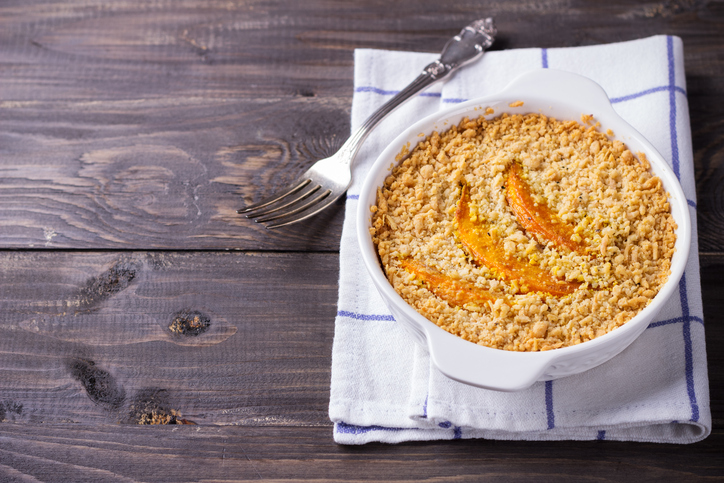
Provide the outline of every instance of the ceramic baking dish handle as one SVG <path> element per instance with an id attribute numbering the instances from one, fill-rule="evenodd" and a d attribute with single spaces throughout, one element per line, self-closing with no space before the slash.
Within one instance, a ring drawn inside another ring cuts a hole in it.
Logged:
<path id="1" fill-rule="evenodd" d="M 541 69 L 528 72 L 511 81 L 508 85 L 498 96 L 503 96 L 513 101 L 520 100 L 524 101 L 533 98 L 541 98 L 553 104 L 558 102 L 573 105 L 583 105 L 596 111 L 607 110 L 614 112 L 607 94 L 600 85 L 588 78 L 577 74 L 551 69 Z M 598 114 L 600 113 L 591 111 L 580 114 Z"/>
<path id="2" fill-rule="evenodd" d="M 550 366 L 556 357 L 554 353 L 538 352 L 534 353 L 514 352 L 482 347 L 464 340 L 437 327 L 431 327 L 427 330 L 440 331 L 431 338 L 429 333 L 427 339 L 432 360 L 434 364 L 443 374 L 452 379 L 487 389 L 502 391 L 517 391 L 525 389 L 534 384 Z"/>

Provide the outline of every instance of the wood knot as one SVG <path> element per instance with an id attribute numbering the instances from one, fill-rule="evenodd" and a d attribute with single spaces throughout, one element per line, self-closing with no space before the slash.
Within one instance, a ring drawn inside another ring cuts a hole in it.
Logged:
<path id="1" fill-rule="evenodd" d="M 141 425 L 172 425 L 177 424 L 192 425 L 196 425 L 195 422 L 182 418 L 180 411 L 172 408 L 169 402 L 169 392 L 163 389 L 148 388 L 140 391 L 133 402 L 130 407 L 129 422 Z"/>
<path id="2" fill-rule="evenodd" d="M 187 310 L 183 310 L 175 314 L 169 326 L 169 330 L 174 334 L 188 336 L 197 336 L 207 331 L 211 323 L 210 317 L 198 311 Z"/>
<path id="3" fill-rule="evenodd" d="M 80 291 L 75 301 L 79 311 L 85 311 L 126 289 L 136 277 L 140 269 L 137 263 L 133 262 L 120 261 L 98 276 L 88 280 L 85 285 Z"/>
<path id="4" fill-rule="evenodd" d="M 17 415 L 21 415 L 23 410 L 23 405 L 11 400 L 0 402 L 0 423 L 11 419 L 11 414 Z M 14 420 L 14 416 L 12 416 L 12 420 Z"/>
<path id="5" fill-rule="evenodd" d="M 310 89 L 306 88 L 302 88 L 298 90 L 297 90 L 296 94 L 299 96 L 304 97 L 314 97 L 317 95 Z"/>
<path id="6" fill-rule="evenodd" d="M 118 384 L 114 377 L 107 371 L 96 366 L 94 361 L 77 358 L 66 360 L 67 367 L 73 378 L 80 382 L 90 399 L 96 403 L 111 409 L 117 409 L 122 405 L 125 399 L 125 391 L 122 386 Z"/>

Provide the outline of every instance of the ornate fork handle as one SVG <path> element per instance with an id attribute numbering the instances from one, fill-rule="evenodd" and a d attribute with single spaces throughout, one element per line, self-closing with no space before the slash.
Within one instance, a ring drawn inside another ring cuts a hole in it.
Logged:
<path id="1" fill-rule="evenodd" d="M 459 34 L 448 41 L 442 51 L 440 58 L 427 65 L 418 77 L 370 116 L 365 122 L 345 143 L 339 153 L 345 155 L 341 157 L 350 167 L 359 149 L 369 134 L 380 121 L 406 101 L 431 85 L 447 77 L 462 66 L 479 58 L 492 44 L 497 32 L 492 18 L 477 20 L 464 28 Z"/>
<path id="2" fill-rule="evenodd" d="M 492 43 L 496 33 L 492 18 L 475 21 L 466 27 L 446 44 L 439 59 L 425 67 L 422 73 L 410 84 L 369 117 L 365 122 L 345 143 L 339 151 L 330 157 L 319 160 L 285 189 L 265 199 L 236 211 L 259 223 L 264 223 L 267 228 L 277 228 L 305 220 L 327 208 L 346 192 L 352 181 L 352 165 L 359 149 L 371 130 L 387 115 L 411 97 L 436 82 L 448 76 L 461 66 L 478 58 Z"/>

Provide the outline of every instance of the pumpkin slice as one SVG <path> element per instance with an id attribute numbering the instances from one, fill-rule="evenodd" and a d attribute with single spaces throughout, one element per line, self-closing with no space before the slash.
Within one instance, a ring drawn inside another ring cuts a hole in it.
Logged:
<path id="1" fill-rule="evenodd" d="M 565 247 L 570 250 L 585 255 L 585 247 L 582 243 L 571 240 L 574 233 L 573 227 L 566 223 L 545 204 L 535 203 L 529 185 L 522 178 L 522 170 L 519 164 L 513 163 L 509 173 L 506 190 L 507 200 L 521 226 L 532 235 L 536 236 L 540 242 L 544 244 L 548 241 L 552 242 L 558 247 Z"/>
<path id="2" fill-rule="evenodd" d="M 401 261 L 402 267 L 409 272 L 414 274 L 425 283 L 427 288 L 434 294 L 454 306 L 462 306 L 466 304 L 471 303 L 478 305 L 482 305 L 490 301 L 495 301 L 498 297 L 486 290 L 480 288 L 471 283 L 454 279 L 426 266 L 426 265 L 413 260 L 405 259 Z"/>
<path id="3" fill-rule="evenodd" d="M 480 222 L 471 220 L 469 192 L 464 184 L 456 213 L 459 240 L 475 262 L 493 269 L 500 278 L 509 282 L 517 282 L 522 292 L 537 291 L 559 296 L 573 293 L 581 284 L 576 282 L 569 282 L 558 280 L 551 273 L 517 258 L 508 256 L 504 250 L 502 240 L 492 237 L 490 231 L 490 225 L 485 221 Z"/>

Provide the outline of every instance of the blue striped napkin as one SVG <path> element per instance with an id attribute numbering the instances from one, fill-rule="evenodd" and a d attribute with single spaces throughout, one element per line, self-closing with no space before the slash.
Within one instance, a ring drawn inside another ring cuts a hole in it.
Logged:
<path id="1" fill-rule="evenodd" d="M 512 50 L 486 53 L 480 61 L 463 69 L 442 86 L 438 85 L 404 105 L 373 132 L 358 155 L 353 184 L 347 195 L 346 215 L 341 241 L 340 284 L 333 350 L 329 415 L 334 424 L 334 440 L 345 445 L 378 441 L 392 443 L 413 440 L 476 438 L 516 440 L 614 440 L 689 443 L 704 439 L 711 432 L 711 423 L 696 233 L 696 206 L 692 149 L 681 39 L 674 37 L 658 36 L 629 42 L 576 48 Z M 540 382 L 519 393 L 503 393 L 471 387 L 448 379 L 432 366 L 426 349 L 415 344 L 392 317 L 370 281 L 358 253 L 355 225 L 358 195 L 366 173 L 378 154 L 404 127 L 425 116 L 456 103 L 497 92 L 523 72 L 544 67 L 580 73 L 596 81 L 606 90 L 617 112 L 650 140 L 668 161 L 680 179 L 690 206 L 694 234 L 687 268 L 679 290 L 641 337 L 616 358 L 588 372 L 554 381 Z M 355 54 L 355 90 L 352 109 L 352 129 L 358 127 L 367 116 L 409 82 L 436 54 L 359 50 Z"/>

